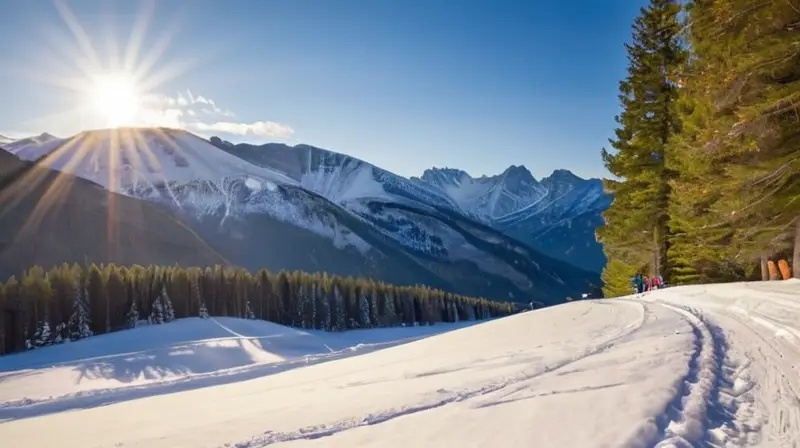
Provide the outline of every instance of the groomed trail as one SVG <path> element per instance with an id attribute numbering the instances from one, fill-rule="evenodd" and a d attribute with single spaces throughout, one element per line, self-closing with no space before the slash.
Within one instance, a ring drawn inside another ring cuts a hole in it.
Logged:
<path id="1" fill-rule="evenodd" d="M 270 324 L 245 331 L 237 319 L 213 321 L 188 320 L 179 340 L 164 342 L 163 335 L 153 336 L 162 346 L 123 347 L 110 336 L 0 359 L 0 440 L 12 446 L 59 447 L 363 447 L 453 446 L 552 447 L 677 447 L 800 446 L 800 280 L 668 288 L 639 297 L 576 302 L 473 325 L 359 331 L 335 335 L 298 331 Z M 139 372 L 162 372 L 124 383 L 131 362 Z M 147 341 L 146 334 L 163 329 L 143 328 L 134 340 Z M 92 371 L 95 375 L 75 375 L 79 369 Z M 81 344 L 91 348 L 82 359 Z"/>

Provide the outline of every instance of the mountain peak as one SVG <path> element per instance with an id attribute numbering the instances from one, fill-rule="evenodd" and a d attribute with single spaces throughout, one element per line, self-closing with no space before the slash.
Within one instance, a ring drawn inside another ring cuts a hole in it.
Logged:
<path id="1" fill-rule="evenodd" d="M 537 181 L 529 170 L 523 165 L 512 165 L 499 176 L 501 183 L 510 191 L 518 194 L 522 191 L 536 189 L 538 185 Z"/>
<path id="2" fill-rule="evenodd" d="M 426 169 L 421 176 L 421 180 L 441 187 L 447 184 L 460 184 L 461 179 L 467 177 L 465 178 L 473 179 L 469 174 L 462 170 L 448 167 L 439 168 L 434 166 L 434 168 Z"/>
<path id="3" fill-rule="evenodd" d="M 543 179 L 542 178 L 542 183 L 548 184 L 553 182 L 562 183 L 567 183 L 572 184 L 584 181 L 586 180 L 576 175 L 569 170 L 565 169 L 555 169 L 551 175 Z"/>
<path id="4" fill-rule="evenodd" d="M 513 178 L 517 179 L 526 180 L 530 182 L 535 182 L 535 179 L 530 171 L 523 165 L 512 165 L 504 171 L 502 175 L 508 178 Z"/>

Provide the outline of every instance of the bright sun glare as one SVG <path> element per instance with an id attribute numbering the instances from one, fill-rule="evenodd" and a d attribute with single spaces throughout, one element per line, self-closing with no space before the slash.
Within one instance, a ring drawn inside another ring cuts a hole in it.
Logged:
<path id="1" fill-rule="evenodd" d="M 93 81 L 90 100 L 92 108 L 100 117 L 106 121 L 108 127 L 117 127 L 134 125 L 138 114 L 141 101 L 140 95 L 134 82 L 128 77 L 120 75 L 100 76 Z"/>

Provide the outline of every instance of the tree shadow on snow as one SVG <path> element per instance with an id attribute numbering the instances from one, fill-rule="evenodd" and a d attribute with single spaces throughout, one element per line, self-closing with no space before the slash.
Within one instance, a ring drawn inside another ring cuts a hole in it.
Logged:
<path id="1" fill-rule="evenodd" d="M 283 335 L 273 335 L 263 338 L 238 337 L 159 348 L 135 353 L 61 364 L 65 367 L 73 364 L 80 375 L 79 381 L 104 379 L 118 381 L 128 385 L 114 388 L 85 390 L 70 395 L 39 400 L 22 399 L 18 402 L 0 405 L 0 423 L 78 409 L 88 409 L 146 397 L 176 393 L 207 387 L 253 379 L 319 363 L 363 354 L 419 340 L 434 335 L 430 333 L 403 339 L 357 346 L 336 350 L 324 345 L 322 353 L 314 338 L 292 338 L 292 344 L 275 341 Z"/>

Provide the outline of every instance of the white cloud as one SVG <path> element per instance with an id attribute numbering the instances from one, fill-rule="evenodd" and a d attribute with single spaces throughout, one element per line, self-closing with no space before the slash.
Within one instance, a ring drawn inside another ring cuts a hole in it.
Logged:
<path id="1" fill-rule="evenodd" d="M 184 92 L 178 92 L 176 96 L 152 95 L 144 99 L 140 113 L 140 119 L 142 125 L 182 128 L 203 133 L 224 133 L 243 136 L 251 136 L 263 138 L 290 139 L 295 131 L 288 125 L 266 120 L 244 123 L 231 120 L 235 115 L 231 110 L 220 108 L 214 100 L 202 95 L 195 95 L 188 89 Z"/>
<path id="2" fill-rule="evenodd" d="M 258 121 L 253 123 L 218 122 L 212 123 L 207 123 L 199 122 L 191 123 L 190 127 L 202 132 L 222 132 L 237 135 L 251 135 L 259 137 L 278 138 L 288 139 L 294 134 L 294 130 L 290 127 L 279 123 L 268 121 Z"/>

